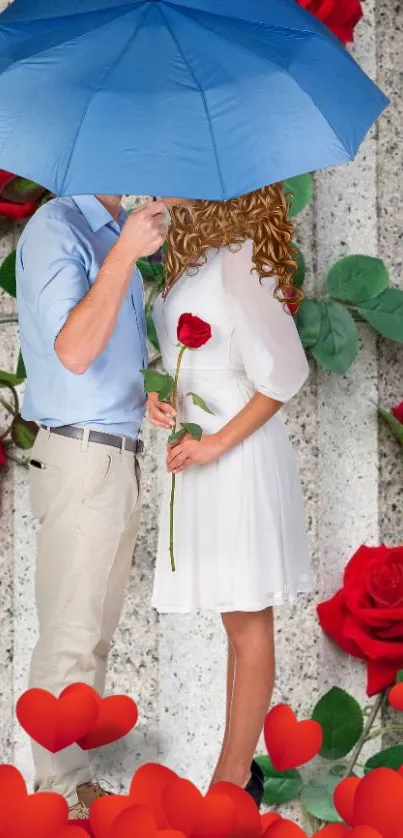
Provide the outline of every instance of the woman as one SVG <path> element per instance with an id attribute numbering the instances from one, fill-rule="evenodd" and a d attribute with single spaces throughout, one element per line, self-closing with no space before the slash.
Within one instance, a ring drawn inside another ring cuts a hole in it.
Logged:
<path id="1" fill-rule="evenodd" d="M 200 442 L 188 435 L 175 445 L 169 445 L 167 459 L 168 480 L 162 508 L 153 604 L 160 612 L 187 612 L 196 608 L 220 612 L 228 638 L 227 707 L 224 740 L 212 782 L 229 781 L 245 788 L 260 806 L 263 790 L 261 773 L 252 760 L 271 700 L 274 672 L 273 606 L 294 601 L 298 592 L 309 591 L 309 567 L 301 489 L 296 465 L 281 413 L 281 407 L 299 391 L 308 376 L 308 366 L 293 318 L 284 300 L 299 299 L 300 291 L 292 286 L 295 263 L 291 241 L 294 229 L 287 216 L 288 205 L 280 184 L 222 203 L 165 199 L 172 216 L 166 256 L 166 289 L 155 305 L 154 315 L 165 369 L 174 375 L 178 352 L 177 324 L 181 314 L 191 312 L 210 324 L 213 336 L 202 348 L 184 353 L 179 380 L 178 420 L 201 424 L 204 432 Z M 178 474 L 175 504 L 175 548 L 176 572 L 172 574 L 169 556 L 169 490 L 171 473 Z M 159 427 L 172 427 L 172 409 L 151 393 L 149 404 L 150 420 Z M 207 414 L 187 396 L 188 392 L 198 392 L 212 412 Z"/>

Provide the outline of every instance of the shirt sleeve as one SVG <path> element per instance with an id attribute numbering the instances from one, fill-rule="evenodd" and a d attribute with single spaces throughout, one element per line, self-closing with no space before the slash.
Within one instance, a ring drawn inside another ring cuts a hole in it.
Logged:
<path id="1" fill-rule="evenodd" d="M 65 324 L 70 312 L 83 298 L 89 290 L 89 282 L 85 267 L 84 257 L 74 233 L 63 218 L 47 216 L 30 225 L 23 234 L 17 250 L 17 296 L 23 296 L 35 315 L 42 340 L 47 352 L 52 353 L 58 335 Z"/>
<path id="2" fill-rule="evenodd" d="M 223 276 L 224 286 L 232 308 L 235 338 L 248 378 L 254 385 L 257 391 L 281 403 L 286 403 L 299 391 L 309 375 L 309 367 L 294 320 L 286 306 L 275 298 L 274 293 L 276 282 L 272 277 L 260 281 L 257 273 L 250 273 L 253 267 L 252 254 L 252 243 L 247 242 L 235 253 L 225 250 L 224 255 Z"/>

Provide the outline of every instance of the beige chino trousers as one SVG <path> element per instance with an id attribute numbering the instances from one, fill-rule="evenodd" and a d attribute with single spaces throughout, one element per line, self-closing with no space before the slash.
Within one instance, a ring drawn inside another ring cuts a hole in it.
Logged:
<path id="1" fill-rule="evenodd" d="M 46 689 L 56 696 L 68 685 L 77 682 L 85 682 L 102 694 L 104 690 L 107 658 L 111 640 L 121 615 L 139 524 L 141 502 L 140 491 L 140 468 L 134 454 L 124 450 L 88 441 L 89 430 L 85 429 L 83 441 L 52 434 L 48 430 L 40 429 L 32 453 L 32 460 L 43 467 L 30 464 L 30 486 L 32 511 L 39 523 L 37 542 L 36 597 L 39 626 L 39 637 L 32 657 L 29 686 Z M 92 780 L 88 753 L 73 745 L 53 755 L 33 741 L 36 791 L 55 791 L 63 795 L 71 806 L 77 802 L 76 786 Z"/>

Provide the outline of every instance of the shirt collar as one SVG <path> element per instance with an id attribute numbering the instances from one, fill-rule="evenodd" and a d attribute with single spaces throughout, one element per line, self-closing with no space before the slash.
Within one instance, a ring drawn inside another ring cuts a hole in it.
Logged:
<path id="1" fill-rule="evenodd" d="M 86 219 L 94 233 L 98 232 L 103 227 L 112 223 L 116 223 L 121 227 L 124 223 L 127 217 L 126 211 L 122 209 L 119 214 L 117 222 L 115 220 L 111 214 L 103 204 L 93 195 L 75 195 L 71 198 Z"/>

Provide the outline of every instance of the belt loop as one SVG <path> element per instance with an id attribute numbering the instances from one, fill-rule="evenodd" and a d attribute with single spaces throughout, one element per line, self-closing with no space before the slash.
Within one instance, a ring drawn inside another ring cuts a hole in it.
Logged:
<path id="1" fill-rule="evenodd" d="M 83 431 L 83 435 L 81 445 L 83 451 L 87 451 L 89 442 L 90 430 L 90 428 L 84 426 Z"/>
<path id="2" fill-rule="evenodd" d="M 126 451 L 126 445 L 127 439 L 124 435 L 122 438 L 122 443 L 120 451 L 121 455 Z"/>
<path id="3" fill-rule="evenodd" d="M 50 426 L 46 426 L 47 436 L 47 440 L 49 440 L 51 435 L 51 430 Z"/>

